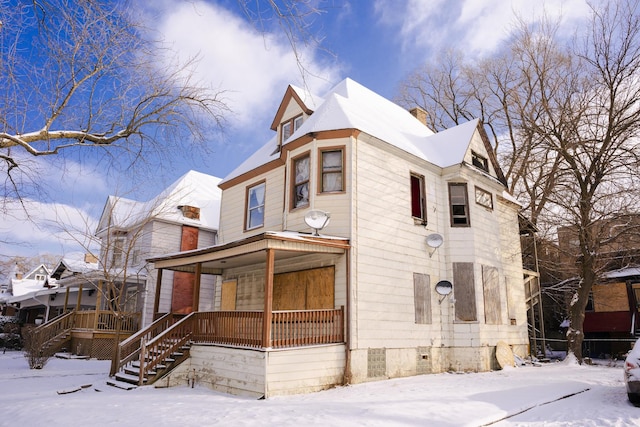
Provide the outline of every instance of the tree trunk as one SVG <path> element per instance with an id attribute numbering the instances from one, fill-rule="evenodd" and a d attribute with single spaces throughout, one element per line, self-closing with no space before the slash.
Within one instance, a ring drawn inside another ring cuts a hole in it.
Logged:
<path id="1" fill-rule="evenodd" d="M 569 308 L 570 318 L 570 326 L 567 331 L 568 351 L 573 354 L 581 365 L 583 361 L 582 346 L 584 339 L 584 328 L 585 310 L 588 303 L 591 290 L 595 282 L 596 275 L 594 267 L 595 265 L 595 259 L 591 251 L 584 251 L 582 261 L 580 267 L 581 283 L 572 300 Z"/>

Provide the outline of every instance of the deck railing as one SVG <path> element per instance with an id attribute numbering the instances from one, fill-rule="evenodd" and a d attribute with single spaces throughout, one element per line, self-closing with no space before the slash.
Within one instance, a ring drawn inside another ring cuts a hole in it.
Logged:
<path id="1" fill-rule="evenodd" d="M 272 347 L 277 348 L 318 344 L 336 343 L 344 342 L 344 310 L 342 308 L 331 310 L 278 311 L 273 312 L 272 329 Z"/>
<path id="2" fill-rule="evenodd" d="M 131 333 L 137 331 L 139 327 L 140 317 L 140 313 L 133 313 L 125 312 L 116 314 L 111 311 L 98 310 L 75 311 L 75 319 L 73 327 L 76 329 L 85 329 L 105 331 L 115 331 L 118 329 L 117 324 L 118 316 L 121 319 L 120 332 Z"/>
<path id="3" fill-rule="evenodd" d="M 344 342 L 344 308 L 338 309 L 286 311 L 273 311 L 272 318 L 271 348 L 293 347 L 307 345 Z M 198 312 L 194 317 L 194 331 L 192 341 L 198 343 L 214 343 L 259 348 L 263 347 L 262 338 L 263 311 L 223 311 L 221 312 Z"/>

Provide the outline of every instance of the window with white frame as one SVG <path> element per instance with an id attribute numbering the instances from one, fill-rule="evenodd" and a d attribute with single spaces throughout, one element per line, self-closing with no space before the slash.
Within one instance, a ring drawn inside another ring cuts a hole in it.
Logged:
<path id="1" fill-rule="evenodd" d="M 293 159 L 293 183 L 292 188 L 293 192 L 292 197 L 292 208 L 304 207 L 309 205 L 309 189 L 310 167 L 310 157 L 308 153 Z"/>
<path id="2" fill-rule="evenodd" d="M 246 213 L 246 222 L 245 226 L 246 230 L 262 227 L 264 223 L 265 193 L 266 182 L 262 182 L 247 188 Z"/>
<path id="3" fill-rule="evenodd" d="M 344 153 L 343 149 L 329 149 L 325 150 L 321 150 L 321 168 L 320 191 L 321 193 L 334 192 L 340 192 L 344 190 L 344 172 L 343 174 Z"/>

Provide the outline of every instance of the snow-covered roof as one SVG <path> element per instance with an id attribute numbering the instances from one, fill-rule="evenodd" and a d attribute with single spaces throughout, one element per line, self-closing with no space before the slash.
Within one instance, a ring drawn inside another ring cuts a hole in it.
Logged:
<path id="1" fill-rule="evenodd" d="M 220 178 L 192 170 L 188 172 L 154 198 L 146 202 L 140 202 L 125 198 L 113 196 L 109 196 L 101 219 L 96 234 L 109 226 L 128 229 L 150 218 L 158 219 L 215 230 L 219 227 L 221 191 L 218 186 Z M 194 219 L 184 216 L 178 206 L 192 206 L 200 209 L 200 219 Z M 109 224 L 109 213 L 111 223 Z"/>
<path id="2" fill-rule="evenodd" d="M 99 269 L 99 265 L 98 262 L 87 262 L 83 253 L 80 257 L 76 256 L 77 257 L 70 256 L 62 258 L 52 273 L 52 276 L 58 279 L 67 276 L 77 274 L 85 274 Z"/>
<path id="3" fill-rule="evenodd" d="M 640 267 L 628 267 L 621 269 L 617 270 L 608 272 L 604 274 L 605 279 L 606 278 L 619 278 L 633 276 L 640 276 Z"/>
<path id="4" fill-rule="evenodd" d="M 312 97 L 315 102 L 320 102 L 319 106 L 307 106 L 315 112 L 283 143 L 285 145 L 307 134 L 331 130 L 356 129 L 384 141 L 435 165 L 445 167 L 461 163 L 479 122 L 477 119 L 435 134 L 408 111 L 356 82 L 347 78 L 332 88 L 324 98 Z M 265 164 L 279 157 L 277 150 L 277 140 L 275 137 L 264 144 L 259 150 L 223 179 L 223 183 Z M 302 89 L 294 89 L 301 99 L 305 100 Z"/>

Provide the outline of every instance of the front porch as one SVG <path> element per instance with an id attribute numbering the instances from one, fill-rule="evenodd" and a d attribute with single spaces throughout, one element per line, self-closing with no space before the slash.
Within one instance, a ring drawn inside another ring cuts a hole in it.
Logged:
<path id="1" fill-rule="evenodd" d="M 141 385 L 156 382 L 165 386 L 198 382 L 223 392 L 261 397 L 318 390 L 343 383 L 346 369 L 347 313 L 348 240 L 341 238 L 326 238 L 295 233 L 266 233 L 238 242 L 151 259 L 159 273 L 156 283 L 154 314 L 159 312 L 164 270 L 193 274 L 192 307 L 199 307 L 201 276 L 205 274 L 220 275 L 224 281 L 215 294 L 215 311 L 194 311 L 186 315 L 166 314 L 148 327 L 121 343 L 111 374 L 117 378 Z M 171 283 L 171 278 L 164 277 L 165 281 Z"/>

